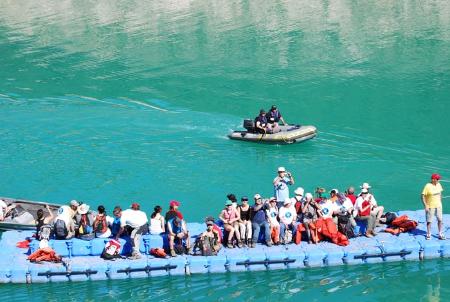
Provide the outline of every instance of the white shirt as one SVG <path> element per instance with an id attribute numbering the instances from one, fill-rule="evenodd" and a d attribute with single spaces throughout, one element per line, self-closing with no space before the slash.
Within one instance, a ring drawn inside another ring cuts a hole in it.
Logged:
<path id="1" fill-rule="evenodd" d="M 269 219 L 270 224 L 275 226 L 279 225 L 277 218 L 278 214 L 278 210 L 277 207 L 268 207 L 266 211 L 267 215 L 267 216 Z"/>
<path id="2" fill-rule="evenodd" d="M 62 205 L 58 210 L 58 213 L 55 219 L 55 221 L 58 220 L 63 220 L 68 228 L 70 227 L 68 226 L 74 225 L 73 217 L 74 218 L 76 214 L 76 213 L 72 208 L 66 205 Z"/>
<path id="3" fill-rule="evenodd" d="M 284 206 L 279 209 L 279 214 L 280 222 L 284 223 L 284 224 L 288 225 L 292 223 L 296 217 L 296 212 L 295 207 L 291 206 L 287 207 Z"/>
<path id="4" fill-rule="evenodd" d="M 331 218 L 333 214 L 334 211 L 339 210 L 339 205 L 338 207 L 337 203 L 327 199 L 328 200 L 322 200 L 319 204 L 321 207 L 323 215 L 323 218 Z"/>
<path id="5" fill-rule="evenodd" d="M 148 219 L 146 213 L 142 211 L 138 210 L 127 209 L 127 210 L 122 211 L 122 214 L 120 219 L 121 223 L 121 227 L 123 227 L 127 225 L 133 228 L 137 228 L 147 223 Z"/>
<path id="6" fill-rule="evenodd" d="M 347 212 L 353 208 L 353 205 L 350 199 L 348 198 L 346 198 L 344 202 L 339 202 L 338 200 L 337 205 L 340 208 L 344 207 Z"/>

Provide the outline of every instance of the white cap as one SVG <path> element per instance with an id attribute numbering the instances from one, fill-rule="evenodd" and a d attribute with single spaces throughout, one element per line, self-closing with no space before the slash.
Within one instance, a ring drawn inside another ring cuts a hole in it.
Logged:
<path id="1" fill-rule="evenodd" d="M 304 192 L 304 189 L 302 187 L 298 187 L 294 192 L 295 195 L 299 195 L 303 196 Z"/>
<path id="2" fill-rule="evenodd" d="M 255 194 L 254 197 L 254 199 L 260 199 L 261 197 L 261 195 L 259 194 Z"/>
<path id="3" fill-rule="evenodd" d="M 314 196 L 310 193 L 306 193 L 305 197 L 307 198 L 305 199 L 312 199 L 313 197 Z"/>
<path id="4" fill-rule="evenodd" d="M 330 195 L 334 190 L 335 194 L 337 194 L 339 193 L 338 189 L 333 189 L 331 190 L 330 191 Z"/>
<path id="5" fill-rule="evenodd" d="M 78 211 L 79 214 L 86 214 L 89 210 L 90 206 L 89 208 L 89 205 L 85 204 L 83 204 L 79 206 Z"/>
<path id="6" fill-rule="evenodd" d="M 360 188 L 365 189 L 369 189 L 372 187 L 368 184 L 370 183 L 363 183 L 360 187 Z"/>
<path id="7" fill-rule="evenodd" d="M 286 171 L 285 167 L 279 167 L 278 170 L 278 172 L 286 172 Z"/>
<path id="8" fill-rule="evenodd" d="M 74 200 L 71 200 L 70 203 L 71 206 L 75 206 L 78 207 L 80 205 L 78 201 Z"/>

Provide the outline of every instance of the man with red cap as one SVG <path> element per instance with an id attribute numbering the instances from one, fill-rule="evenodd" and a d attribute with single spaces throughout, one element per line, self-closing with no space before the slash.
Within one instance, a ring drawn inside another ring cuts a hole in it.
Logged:
<path id="1" fill-rule="evenodd" d="M 426 184 L 422 192 L 422 200 L 425 210 L 427 225 L 427 232 L 426 239 L 429 240 L 431 239 L 431 225 L 434 216 L 436 216 L 438 223 L 439 239 L 444 240 L 445 236 L 443 232 L 442 211 L 442 206 L 441 197 L 443 189 L 439 181 L 441 177 L 437 173 L 431 175 L 431 182 Z"/>
<path id="2" fill-rule="evenodd" d="M 178 209 L 179 205 L 180 207 L 180 202 L 176 200 L 171 200 L 169 204 L 169 208 L 170 207 L 168 212 L 166 212 L 165 217 L 165 221 L 168 221 L 176 217 L 181 218 L 179 219 L 183 220 L 183 216 L 181 212 Z"/>
<path id="3" fill-rule="evenodd" d="M 137 259 L 141 258 L 140 251 L 139 252 L 140 244 L 140 240 L 143 234 L 148 233 L 148 219 L 146 213 L 140 210 L 140 206 L 137 202 L 131 204 L 131 209 L 128 209 L 121 212 L 120 219 L 120 229 L 115 238 L 117 241 L 121 235 L 125 233 L 129 235 L 131 239 L 132 247 L 132 254 L 130 259 Z"/>

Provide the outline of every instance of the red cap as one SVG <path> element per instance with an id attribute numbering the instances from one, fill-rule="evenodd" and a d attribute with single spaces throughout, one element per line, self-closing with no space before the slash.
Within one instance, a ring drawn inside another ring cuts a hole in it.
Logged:
<path id="1" fill-rule="evenodd" d="M 175 200 L 171 200 L 170 203 L 170 207 L 179 206 L 180 206 L 180 202 L 179 202 Z"/>
<path id="2" fill-rule="evenodd" d="M 132 203 L 131 208 L 135 210 L 139 210 L 140 208 L 140 207 L 139 203 L 134 202 L 136 203 Z"/>
<path id="3" fill-rule="evenodd" d="M 433 175 L 432 173 L 431 179 L 440 180 L 441 176 L 439 174 L 435 173 Z"/>

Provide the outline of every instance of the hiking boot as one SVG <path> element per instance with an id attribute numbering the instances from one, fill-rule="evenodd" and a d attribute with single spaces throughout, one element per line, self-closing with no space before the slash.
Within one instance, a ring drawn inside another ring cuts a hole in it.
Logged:
<path id="1" fill-rule="evenodd" d="M 444 234 L 442 233 L 440 233 L 439 236 L 439 240 L 445 240 L 446 238 Z"/>
<path id="2" fill-rule="evenodd" d="M 239 241 L 238 242 L 238 247 L 241 248 L 244 246 L 243 241 L 241 240 Z"/>
<path id="3" fill-rule="evenodd" d="M 377 234 L 377 232 L 376 232 L 373 230 L 372 229 L 371 234 L 374 236 L 378 235 Z"/>
<path id="4" fill-rule="evenodd" d="M 249 248 L 250 247 L 251 248 L 255 248 L 256 246 L 256 242 L 255 241 L 251 241 L 250 244 Z"/>
<path id="5" fill-rule="evenodd" d="M 234 248 L 234 247 L 232 243 L 228 243 L 227 246 L 227 248 L 231 248 L 230 249 Z"/>
<path id="6" fill-rule="evenodd" d="M 175 249 L 171 249 L 170 251 L 170 255 L 173 257 L 176 257 L 177 255 L 174 250 Z"/>
<path id="7" fill-rule="evenodd" d="M 269 239 L 269 241 L 266 241 L 266 245 L 269 247 L 273 246 L 272 245 L 272 243 Z"/>

